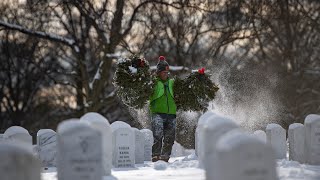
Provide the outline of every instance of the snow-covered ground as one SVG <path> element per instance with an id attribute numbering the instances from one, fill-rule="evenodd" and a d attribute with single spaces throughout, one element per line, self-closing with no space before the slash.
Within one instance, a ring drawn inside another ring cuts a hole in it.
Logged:
<path id="1" fill-rule="evenodd" d="M 102 180 L 179 180 L 177 179 L 186 180 L 205 180 L 205 173 L 203 169 L 198 168 L 198 162 L 191 154 L 191 156 L 171 158 L 168 163 L 161 161 L 154 163 L 146 161 L 144 164 L 137 164 L 135 168 L 112 168 L 112 176 L 105 176 Z M 320 166 L 314 166 L 303 164 L 299 164 L 298 162 L 285 160 L 277 160 L 277 169 L 280 180 L 320 180 Z M 56 169 L 53 168 L 48 170 L 44 170 L 42 174 L 42 180 L 57 180 L 56 174 Z"/>

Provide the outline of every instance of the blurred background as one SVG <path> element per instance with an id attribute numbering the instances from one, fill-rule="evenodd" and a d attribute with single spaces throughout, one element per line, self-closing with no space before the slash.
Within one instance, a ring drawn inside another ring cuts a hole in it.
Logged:
<path id="1" fill-rule="evenodd" d="M 303 123 L 307 114 L 320 112 L 320 1 L 314 0 L 133 0 L 1 0 L 0 8 L 0 133 L 4 132 L 8 127 L 16 125 L 25 127 L 33 136 L 39 129 L 48 128 L 55 130 L 59 122 L 69 118 L 80 117 L 87 112 L 98 112 L 105 116 L 111 123 L 115 121 L 124 121 L 137 128 L 149 128 L 148 107 L 138 110 L 129 108 L 123 105 L 116 95 L 112 82 L 118 57 L 127 57 L 134 53 L 146 58 L 151 66 L 156 64 L 159 55 L 164 55 L 171 66 L 176 66 L 171 73 L 172 76 L 186 76 L 193 69 L 205 67 L 212 79 L 220 88 L 217 97 L 208 108 L 232 118 L 249 131 L 264 129 L 267 123 L 278 123 L 285 128 L 295 122 Z M 194 131 L 201 112 L 178 112 L 177 141 L 187 148 L 194 148 Z"/>

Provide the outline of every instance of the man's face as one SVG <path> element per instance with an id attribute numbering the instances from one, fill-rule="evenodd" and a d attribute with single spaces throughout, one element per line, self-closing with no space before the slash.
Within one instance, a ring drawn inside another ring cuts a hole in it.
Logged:
<path id="1" fill-rule="evenodd" d="M 165 81 L 165 79 L 166 81 L 168 77 L 168 73 L 170 72 L 166 71 L 162 71 L 158 73 L 158 75 L 160 79 Z"/>

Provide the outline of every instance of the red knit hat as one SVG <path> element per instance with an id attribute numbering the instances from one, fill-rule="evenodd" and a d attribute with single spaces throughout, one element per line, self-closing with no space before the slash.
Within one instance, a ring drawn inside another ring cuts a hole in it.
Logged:
<path id="1" fill-rule="evenodd" d="M 157 66 L 157 72 L 166 71 L 170 70 L 169 69 L 169 64 L 167 62 L 165 57 L 163 56 L 159 56 Z"/>

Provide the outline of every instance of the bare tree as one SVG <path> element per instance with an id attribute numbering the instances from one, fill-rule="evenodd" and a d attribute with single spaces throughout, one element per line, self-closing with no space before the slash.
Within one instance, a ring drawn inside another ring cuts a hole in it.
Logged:
<path id="1" fill-rule="evenodd" d="M 3 129 L 13 125 L 22 125 L 29 127 L 35 117 L 41 117 L 36 114 L 37 109 L 39 108 L 37 95 L 42 88 L 50 86 L 54 81 L 51 81 L 49 76 L 50 74 L 54 76 L 54 71 L 61 69 L 61 67 L 50 51 L 52 47 L 50 44 L 40 41 L 39 39 L 3 29 L 0 29 L 0 35 L 1 39 L 0 46 L 0 64 L 0 85 L 1 95 L 0 99 L 1 115 L 2 122 L 1 120 L 0 128 Z M 4 3 L 1 7 L 1 16 L 3 19 L 10 20 L 33 27 L 42 28 L 44 24 L 43 22 L 31 23 L 28 21 L 21 20 L 30 16 L 30 11 L 27 9 L 20 9 L 19 4 L 15 6 L 10 6 Z M 40 120 L 48 120 L 43 118 Z"/>
<path id="2" fill-rule="evenodd" d="M 116 52 L 121 52 L 120 44 L 131 31 L 140 12 L 141 8 L 149 4 L 161 4 L 174 6 L 175 3 L 170 3 L 162 1 L 142 1 L 138 3 L 125 2 L 124 0 L 95 2 L 97 1 L 74 1 L 62 0 L 53 2 L 28 1 L 27 6 L 32 7 L 34 14 L 40 14 L 36 17 L 41 17 L 48 20 L 44 29 L 35 27 L 29 28 L 20 23 L 11 19 L 1 19 L 0 26 L 4 27 L 11 30 L 16 30 L 29 35 L 48 40 L 52 42 L 57 42 L 64 46 L 61 50 L 61 57 L 67 57 L 68 62 L 72 67 L 72 73 L 66 82 L 56 81 L 56 83 L 71 85 L 77 89 L 77 108 L 79 112 L 78 116 L 89 111 L 100 111 L 105 108 L 112 107 L 115 103 L 119 105 L 119 100 L 115 99 L 114 92 L 111 82 L 113 73 L 112 68 L 112 63 Z M 124 119 L 127 119 L 129 113 L 121 112 L 110 118 L 116 119 L 120 116 L 124 115 Z M 35 21 L 42 21 L 31 15 L 29 18 Z M 23 16 L 18 20 L 24 21 Z M 42 15 L 41 12 L 47 12 Z"/>
<path id="3" fill-rule="evenodd" d="M 9 37 L 16 33 L 7 32 L 2 38 L 1 46 L 1 70 L 0 77 L 2 93 L 1 103 L 1 109 L 5 115 L 2 127 L 7 127 L 11 125 L 27 125 L 31 119 L 29 118 L 33 113 L 37 104 L 37 94 L 40 89 L 50 85 L 50 80 L 47 75 L 51 72 L 52 69 L 58 69 L 59 65 L 55 59 L 48 53 L 41 54 L 41 49 L 44 44 L 42 44 L 36 39 L 19 35 L 17 40 Z"/>
<path id="4" fill-rule="evenodd" d="M 210 4 L 206 1 L 181 1 L 180 7 L 176 8 L 171 6 L 160 6 L 156 4 L 149 5 L 144 12 L 144 16 L 139 21 L 139 28 L 134 35 L 129 36 L 122 45 L 131 51 L 142 53 L 148 58 L 154 60 L 160 54 L 167 55 L 171 64 L 185 66 L 198 66 L 205 63 L 209 59 L 215 59 L 219 56 L 224 53 L 225 48 L 230 44 L 238 40 L 251 37 L 240 33 L 243 31 L 250 30 L 245 14 L 239 12 L 238 8 L 239 4 L 234 1 L 225 1 L 222 3 L 219 1 L 210 1 Z M 146 36 L 145 38 L 137 40 L 142 36 Z M 135 41 L 138 43 L 129 43 Z"/>

